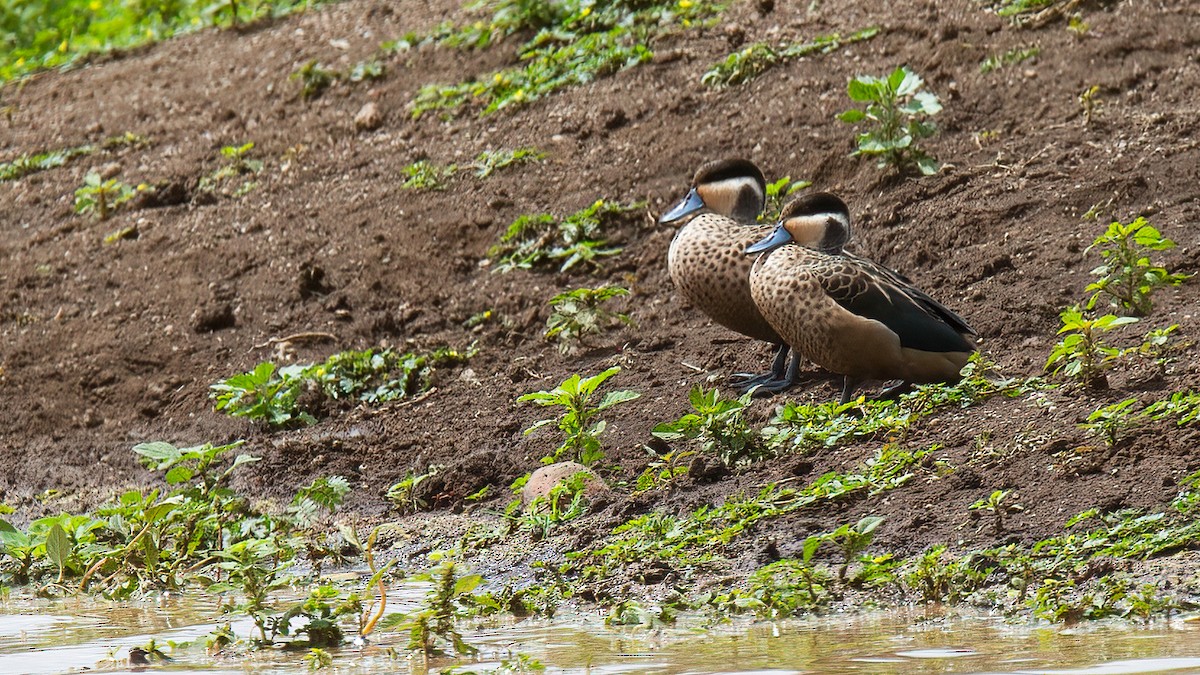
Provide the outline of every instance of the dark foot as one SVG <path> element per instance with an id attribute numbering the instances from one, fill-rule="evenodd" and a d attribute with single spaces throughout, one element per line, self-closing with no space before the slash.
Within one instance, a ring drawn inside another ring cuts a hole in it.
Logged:
<path id="1" fill-rule="evenodd" d="M 771 378 L 751 386 L 745 386 L 738 389 L 743 394 L 750 392 L 756 397 L 766 397 L 786 391 L 795 385 L 795 380 L 786 378 Z"/>
<path id="2" fill-rule="evenodd" d="M 893 400 L 913 390 L 913 383 L 902 381 L 897 384 L 887 387 L 874 397 L 874 400 Z"/>

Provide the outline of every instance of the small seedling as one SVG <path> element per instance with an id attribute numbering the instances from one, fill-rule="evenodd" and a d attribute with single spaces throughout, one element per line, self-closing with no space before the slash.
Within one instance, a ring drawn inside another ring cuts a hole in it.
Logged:
<path id="1" fill-rule="evenodd" d="M 871 27 L 854 33 L 844 38 L 838 33 L 819 36 L 808 42 L 783 44 L 776 48 L 764 42 L 757 42 L 729 55 L 723 60 L 713 65 L 701 78 L 703 84 L 718 89 L 744 83 L 754 79 L 771 68 L 790 60 L 814 54 L 826 54 L 836 51 L 846 45 L 872 38 L 880 33 L 879 27 Z"/>
<path id="2" fill-rule="evenodd" d="M 380 624 L 382 628 L 404 630 L 409 633 L 408 649 L 420 652 L 426 657 L 450 654 L 467 655 L 476 653 L 478 649 L 464 641 L 456 626 L 456 622 L 467 615 L 472 591 L 483 582 L 479 575 L 460 575 L 458 566 L 451 560 L 446 560 L 429 572 L 413 576 L 408 581 L 430 581 L 435 586 L 428 592 L 423 606 L 413 612 L 390 614 Z"/>
<path id="3" fill-rule="evenodd" d="M 546 153 L 530 147 L 513 150 L 485 150 L 478 155 L 473 164 L 476 176 L 481 179 L 489 177 L 494 172 L 519 163 L 539 162 L 546 157 Z"/>
<path id="4" fill-rule="evenodd" d="M 1084 126 L 1090 124 L 1093 116 L 1101 107 L 1100 89 L 1099 85 L 1092 85 L 1078 96 L 1078 102 L 1081 110 L 1084 116 Z"/>
<path id="5" fill-rule="evenodd" d="M 1120 432 L 1132 425 L 1134 421 L 1130 414 L 1130 407 L 1137 403 L 1137 398 L 1129 398 L 1117 403 L 1102 407 L 1089 414 L 1085 423 L 1079 423 L 1079 427 L 1091 431 L 1099 436 L 1109 448 L 1114 447 L 1117 443 Z"/>
<path id="6" fill-rule="evenodd" d="M 553 310 L 547 321 L 547 329 L 544 335 L 545 339 L 557 339 L 559 351 L 565 354 L 572 350 L 576 341 L 582 345 L 587 335 L 598 334 L 618 324 L 631 325 L 632 321 L 627 314 L 611 311 L 602 305 L 613 299 L 629 295 L 628 288 L 606 286 L 599 288 L 580 288 L 558 294 L 548 302 Z"/>
<path id="7" fill-rule="evenodd" d="M 643 204 L 637 203 L 626 205 L 601 199 L 589 206 L 561 219 L 549 214 L 522 215 L 511 223 L 498 243 L 489 250 L 488 257 L 496 263 L 495 270 L 502 273 L 518 269 L 528 269 L 557 263 L 559 271 L 566 271 L 583 262 L 598 270 L 600 266 L 598 259 L 618 254 L 623 249 L 616 247 L 607 247 L 603 228 L 614 216 L 639 208 Z"/>
<path id="8" fill-rule="evenodd" d="M 862 551 L 869 547 L 873 539 L 875 529 L 884 522 L 886 518 L 875 516 L 866 516 L 853 525 L 844 524 L 832 532 L 825 535 L 825 539 L 839 547 L 843 555 L 843 561 L 838 572 L 839 581 L 845 581 L 849 566 Z"/>
<path id="9" fill-rule="evenodd" d="M 851 156 L 868 155 L 879 156 L 879 168 L 891 166 L 899 170 L 914 165 L 922 174 L 931 175 L 938 171 L 940 165 L 934 158 L 915 145 L 916 141 L 934 135 L 936 126 L 925 119 L 942 111 L 942 105 L 934 94 L 920 90 L 924 83 L 922 78 L 906 67 L 899 67 L 886 77 L 860 76 L 851 80 L 848 86 L 848 94 L 853 101 L 868 104 L 865 110 L 851 109 L 837 116 L 845 123 L 869 122 L 874 127 L 857 136 L 857 149 Z"/>
<path id="10" fill-rule="evenodd" d="M 94 213 L 99 220 L 106 220 L 114 209 L 133 198 L 138 190 L 113 178 L 104 181 L 97 172 L 89 172 L 85 178 L 85 185 L 75 191 L 75 212 L 83 214 L 90 214 Z M 139 186 L 142 190 L 146 188 Z"/>
<path id="11" fill-rule="evenodd" d="M 1090 26 L 1087 22 L 1083 20 L 1082 15 L 1078 13 L 1074 13 L 1069 17 L 1067 30 L 1080 38 L 1086 36 L 1090 30 Z"/>
<path id="12" fill-rule="evenodd" d="M 224 146 L 218 151 L 225 164 L 208 175 L 200 178 L 197 188 L 203 191 L 215 191 L 220 184 L 227 180 L 245 175 L 251 176 L 262 171 L 264 164 L 262 160 L 252 158 L 251 153 L 256 145 L 252 142 L 248 142 L 239 146 L 234 145 Z M 239 197 L 251 191 L 258 184 L 253 179 L 249 179 L 234 190 L 233 197 Z"/>
<path id="13" fill-rule="evenodd" d="M 1169 399 L 1156 401 L 1146 408 L 1145 414 L 1152 419 L 1158 420 L 1170 417 L 1175 418 L 1179 427 L 1200 420 L 1200 393 L 1188 391 L 1173 392 Z"/>
<path id="14" fill-rule="evenodd" d="M 406 472 L 405 478 L 390 487 L 386 494 L 386 498 L 402 513 L 413 513 L 426 510 L 432 505 L 418 495 L 417 489 L 420 484 L 431 477 L 436 476 L 443 467 L 439 465 L 430 465 L 425 473 L 417 473 L 411 469 Z"/>
<path id="15" fill-rule="evenodd" d="M 315 59 L 307 62 L 290 75 L 289 79 L 299 81 L 301 85 L 301 97 L 306 100 L 319 96 L 330 86 L 335 82 L 338 76 L 338 72 L 322 67 Z"/>
<path id="16" fill-rule="evenodd" d="M 581 471 L 557 483 L 546 495 L 535 498 L 526 508 L 524 513 L 515 516 L 516 523 L 522 528 L 531 532 L 535 541 L 547 539 L 555 528 L 587 513 L 588 503 L 585 495 L 589 480 L 594 480 L 589 472 Z"/>
<path id="17" fill-rule="evenodd" d="M 1104 388 L 1108 385 L 1105 373 L 1122 354 L 1122 350 L 1106 345 L 1102 339 L 1103 333 L 1137 322 L 1134 317 L 1120 317 L 1110 314 L 1093 319 L 1086 318 L 1077 306 L 1063 310 L 1060 316 L 1063 325 L 1058 332 L 1062 337 L 1052 350 L 1045 368 L 1054 374 L 1061 373 L 1069 378 L 1075 379 L 1087 387 Z"/>
<path id="18" fill-rule="evenodd" d="M 378 60 L 372 59 L 371 60 L 363 61 L 356 63 L 350 70 L 347 77 L 350 81 L 356 83 L 369 80 L 381 79 L 385 73 L 385 65 Z"/>
<path id="19" fill-rule="evenodd" d="M 790 176 L 784 176 L 778 180 L 767 184 L 766 191 L 767 203 L 763 213 L 759 215 L 758 221 L 773 222 L 778 219 L 778 215 L 788 197 L 800 190 L 811 186 L 813 182 L 804 180 L 792 181 Z"/>
<path id="20" fill-rule="evenodd" d="M 707 392 L 696 386 L 688 396 L 694 412 L 686 414 L 676 421 L 657 425 L 652 432 L 655 437 L 669 442 L 678 440 L 699 441 L 703 452 L 717 457 L 728 466 L 760 459 L 768 454 L 760 436 L 751 430 L 743 417 L 743 411 L 751 405 L 752 393 L 748 393 L 737 399 L 723 399 L 716 388 Z"/>
<path id="21" fill-rule="evenodd" d="M 562 443 L 551 456 L 543 459 L 545 463 L 557 462 L 562 456 L 567 456 L 588 466 L 597 462 L 604 456 L 599 437 L 606 427 L 606 421 L 598 419 L 599 413 L 615 405 L 633 400 L 641 396 L 637 392 L 626 390 L 608 392 L 597 404 L 591 403 L 596 391 L 602 383 L 619 372 L 620 368 L 615 366 L 593 376 L 584 379 L 577 374 L 568 378 L 553 390 L 528 393 L 517 399 L 521 402 L 532 402 L 544 407 L 558 407 L 564 411 L 557 417 L 538 421 L 524 431 L 527 435 L 547 425 L 556 424 L 565 437 Z"/>
<path id="22" fill-rule="evenodd" d="M 442 166 L 435 165 L 427 160 L 420 160 L 405 167 L 401 170 L 406 179 L 400 186 L 405 189 L 442 191 L 446 189 L 445 181 L 454 175 L 458 170 L 456 165 Z"/>
<path id="23" fill-rule="evenodd" d="M 1093 293 L 1087 304 L 1087 309 L 1093 309 L 1102 296 L 1107 296 L 1113 306 L 1122 308 L 1137 316 L 1147 316 L 1153 308 L 1152 295 L 1159 287 L 1178 286 L 1192 275 L 1170 272 L 1159 264 L 1151 263 L 1149 252 L 1169 250 L 1176 247 L 1176 243 L 1165 237 L 1144 218 L 1140 217 L 1127 225 L 1116 221 L 1111 223 L 1104 234 L 1100 235 L 1087 250 L 1098 248 L 1103 263 L 1090 272 L 1100 278 L 1085 289 Z"/>
<path id="24" fill-rule="evenodd" d="M 1010 490 L 994 490 L 988 497 L 980 499 L 970 505 L 967 510 L 974 512 L 983 511 L 991 513 L 993 517 L 993 532 L 998 535 L 1004 531 L 1004 516 L 1007 512 L 1024 510 L 1020 504 L 1006 504 L 1005 502 L 1014 493 Z"/>
<path id="25" fill-rule="evenodd" d="M 672 487 L 677 479 L 687 473 L 689 469 L 689 463 L 696 454 L 694 450 L 671 450 L 661 455 L 647 446 L 643 446 L 651 458 L 647 466 L 635 481 L 634 492 L 640 492 L 655 489 Z"/>
<path id="26" fill-rule="evenodd" d="M 1000 54 L 990 56 L 983 61 L 980 65 L 979 70 L 981 74 L 986 74 L 999 69 L 1012 65 L 1018 64 L 1036 57 L 1040 54 L 1040 48 L 1036 46 L 1021 48 L 1014 48 Z"/>

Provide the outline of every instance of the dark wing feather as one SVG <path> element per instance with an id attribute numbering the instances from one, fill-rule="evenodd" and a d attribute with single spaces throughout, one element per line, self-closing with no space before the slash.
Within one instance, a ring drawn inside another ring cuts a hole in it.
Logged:
<path id="1" fill-rule="evenodd" d="M 928 311 L 932 313 L 953 327 L 960 333 L 976 336 L 979 334 L 962 317 L 914 286 L 906 276 L 872 261 L 849 254 L 845 257 L 861 268 L 877 276 L 890 282 L 900 291 L 919 303 Z"/>
<path id="2" fill-rule="evenodd" d="M 898 276 L 871 269 L 876 266 L 868 261 L 847 257 L 839 259 L 832 259 L 814 270 L 816 277 L 828 296 L 845 309 L 860 316 L 878 321 L 896 333 L 904 347 L 933 352 L 949 352 L 972 351 L 976 349 L 961 333 L 975 334 L 963 319 L 924 293 L 900 281 Z"/>

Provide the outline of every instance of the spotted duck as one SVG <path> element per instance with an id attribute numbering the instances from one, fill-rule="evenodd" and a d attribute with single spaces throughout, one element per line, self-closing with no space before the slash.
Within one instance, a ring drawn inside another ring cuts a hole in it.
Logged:
<path id="1" fill-rule="evenodd" d="M 913 384 L 958 381 L 959 373 L 976 348 L 972 338 L 976 333 L 965 320 L 914 286 L 905 277 L 870 260 L 837 250 L 831 243 L 844 242 L 849 238 L 850 215 L 843 201 L 830 193 L 816 193 L 794 200 L 785 207 L 771 234 L 746 249 L 754 261 L 749 279 L 752 297 L 757 308 L 791 347 L 820 366 L 845 377 L 840 402 L 846 403 L 864 379 L 898 380 L 902 382 L 880 395 L 887 397 L 909 389 Z"/>
<path id="2" fill-rule="evenodd" d="M 684 198 L 658 219 L 661 224 L 682 224 L 672 241 L 668 253 L 668 268 L 672 280 L 683 296 L 718 324 L 741 334 L 777 345 L 778 350 L 770 372 L 759 376 L 742 375 L 736 379 L 745 390 L 757 386 L 764 392 L 778 392 L 790 387 L 795 379 L 800 359 L 787 360 L 789 347 L 758 310 L 751 297 L 748 279 L 753 260 L 744 255 L 746 247 L 767 235 L 772 229 L 772 225 L 755 223 L 766 202 L 766 184 L 762 173 L 754 163 L 743 159 L 725 159 L 706 163 L 696 171 L 690 189 Z"/>

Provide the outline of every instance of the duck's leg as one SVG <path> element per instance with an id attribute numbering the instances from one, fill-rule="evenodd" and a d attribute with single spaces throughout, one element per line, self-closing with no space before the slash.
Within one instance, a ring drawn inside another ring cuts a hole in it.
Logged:
<path id="1" fill-rule="evenodd" d="M 876 396 L 874 400 L 893 400 L 901 395 L 910 392 L 913 388 L 913 383 L 908 381 L 902 381 L 892 386 L 887 387 Z"/>
<path id="2" fill-rule="evenodd" d="M 730 383 L 743 391 L 748 391 L 751 387 L 763 385 L 769 382 L 780 380 L 785 377 L 785 369 L 790 348 L 785 344 L 779 344 L 772 365 L 771 370 L 767 373 L 756 375 L 749 373 L 736 373 L 730 377 Z"/>
<path id="3" fill-rule="evenodd" d="M 796 382 L 802 358 L 799 354 L 791 351 L 787 345 L 780 345 L 772 366 L 771 372 L 742 381 L 737 385 L 740 392 L 745 393 L 752 391 L 758 396 L 765 396 L 779 393 L 791 388 Z M 792 353 L 792 360 L 788 362 L 788 353 Z"/>
<path id="4" fill-rule="evenodd" d="M 843 389 L 839 405 L 845 405 L 850 401 L 853 394 L 861 382 L 861 380 L 852 378 L 848 375 L 844 377 Z"/>

